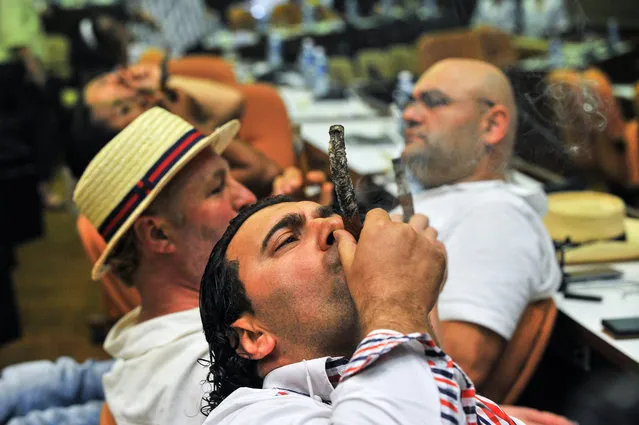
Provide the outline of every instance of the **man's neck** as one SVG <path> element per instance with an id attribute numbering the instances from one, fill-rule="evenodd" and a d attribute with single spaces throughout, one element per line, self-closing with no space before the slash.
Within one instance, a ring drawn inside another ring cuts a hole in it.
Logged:
<path id="1" fill-rule="evenodd" d="M 138 322 L 141 322 L 165 315 L 179 312 L 199 307 L 199 298 L 198 285 L 193 282 L 189 282 L 182 277 L 162 267 L 153 268 L 149 267 L 146 270 L 141 268 L 136 275 L 135 285 L 140 294 L 141 300 L 141 310 Z"/>

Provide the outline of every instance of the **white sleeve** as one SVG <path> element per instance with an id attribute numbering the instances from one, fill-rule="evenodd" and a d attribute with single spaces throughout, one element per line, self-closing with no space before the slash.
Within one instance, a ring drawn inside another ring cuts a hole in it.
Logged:
<path id="1" fill-rule="evenodd" d="M 416 424 L 441 423 L 438 389 L 431 371 L 425 359 L 423 347 L 417 342 L 410 342 L 397 347 L 376 364 L 347 379 L 337 387 L 332 397 L 333 408 L 331 424 Z"/>
<path id="2" fill-rule="evenodd" d="M 489 329 L 508 339 L 512 336 L 521 314 L 531 299 L 533 291 L 546 274 L 543 264 L 542 244 L 540 238 L 524 213 L 514 205 L 499 203 L 481 205 L 477 207 L 454 227 L 444 242 L 448 255 L 448 278 L 438 302 L 439 317 L 441 321 L 460 321 L 472 323 Z"/>

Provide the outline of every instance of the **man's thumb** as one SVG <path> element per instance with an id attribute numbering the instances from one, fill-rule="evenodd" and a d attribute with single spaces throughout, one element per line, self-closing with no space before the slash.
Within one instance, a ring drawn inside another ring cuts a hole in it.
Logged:
<path id="1" fill-rule="evenodd" d="M 354 237 L 350 233 L 342 229 L 340 229 L 333 232 L 337 245 L 341 263 L 345 273 L 348 276 L 350 273 L 351 269 L 357 246 Z"/>

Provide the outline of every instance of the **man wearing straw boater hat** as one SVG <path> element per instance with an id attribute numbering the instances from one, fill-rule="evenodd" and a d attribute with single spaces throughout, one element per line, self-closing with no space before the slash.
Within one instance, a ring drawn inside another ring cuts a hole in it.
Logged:
<path id="1" fill-rule="evenodd" d="M 449 257 L 449 273 L 447 283 L 438 301 L 443 346 L 468 374 L 480 391 L 513 334 L 523 312 L 530 302 L 550 297 L 559 286 L 561 277 L 552 242 L 541 222 L 548 202 L 541 188 L 527 189 L 507 182 L 508 168 L 516 136 L 517 111 L 512 87 L 503 72 L 489 63 L 463 59 L 448 59 L 436 63 L 424 73 L 414 87 L 413 100 L 403 111 L 406 124 L 405 147 L 402 156 L 419 185 L 415 195 L 415 211 L 428 216 L 446 246 Z M 526 420 L 521 413 L 511 411 L 514 415 Z"/>
<path id="2" fill-rule="evenodd" d="M 79 365 L 67 358 L 54 363 L 36 362 L 16 366 L 4 371 L 0 384 L 0 423 L 19 415 L 20 424 L 41 423 L 47 419 L 73 418 L 73 423 L 97 423 L 104 397 L 118 424 L 201 424 L 206 417 L 200 413 L 201 398 L 209 389 L 202 386 L 208 370 L 197 361 L 207 357 L 208 349 L 202 330 L 198 307 L 199 284 L 210 250 L 242 206 L 255 201 L 255 196 L 230 175 L 227 163 L 219 156 L 240 128 L 236 120 L 227 123 L 208 136 L 201 134 L 185 121 L 161 108 L 153 108 L 140 116 L 115 137 L 95 156 L 78 182 L 74 199 L 80 211 L 96 227 L 107 243 L 107 247 L 93 268 L 92 275 L 96 280 L 109 268 L 125 283 L 138 289 L 142 301 L 140 306 L 122 318 L 110 331 L 104 345 L 105 350 L 115 358 L 115 362 L 89 362 Z M 274 193 L 289 193 L 302 183 L 300 176 L 292 173 L 275 180 Z M 29 403 L 22 403 L 20 394 L 29 397 Z M 331 185 L 325 183 L 324 192 L 330 193 Z"/>

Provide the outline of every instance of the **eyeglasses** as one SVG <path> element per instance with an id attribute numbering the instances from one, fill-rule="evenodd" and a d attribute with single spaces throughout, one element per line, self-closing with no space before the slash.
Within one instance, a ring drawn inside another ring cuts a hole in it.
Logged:
<path id="1" fill-rule="evenodd" d="M 440 107 L 448 106 L 454 103 L 471 100 L 472 101 L 476 101 L 489 107 L 493 107 L 497 104 L 493 101 L 484 97 L 474 97 L 457 99 L 453 99 L 442 92 L 438 90 L 428 90 L 419 94 L 416 100 L 412 95 L 404 106 L 404 108 L 414 105 L 417 101 L 429 109 L 434 109 Z"/>

